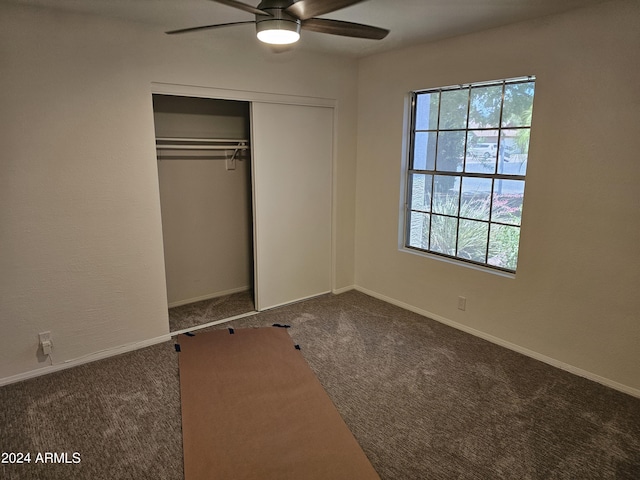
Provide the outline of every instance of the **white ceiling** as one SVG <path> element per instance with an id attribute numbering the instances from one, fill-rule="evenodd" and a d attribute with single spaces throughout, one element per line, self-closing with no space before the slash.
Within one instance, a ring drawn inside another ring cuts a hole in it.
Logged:
<path id="1" fill-rule="evenodd" d="M 602 2 L 607 0 L 368 0 L 322 17 L 373 25 L 388 29 L 392 32 L 382 41 L 367 40 L 341 37 L 304 31 L 302 40 L 296 48 L 361 57 L 409 45 L 427 42 L 504 25 L 528 19 L 536 18 Z M 252 14 L 208 0 L 0 0 L 7 3 L 35 6 L 110 17 L 142 23 L 161 32 L 168 30 L 219 23 L 253 20 Z M 248 35 L 253 35 L 254 28 L 251 24 L 186 34 L 208 42 L 217 38 L 239 34 L 244 31 Z M 260 0 L 242 0 L 255 7 Z"/>

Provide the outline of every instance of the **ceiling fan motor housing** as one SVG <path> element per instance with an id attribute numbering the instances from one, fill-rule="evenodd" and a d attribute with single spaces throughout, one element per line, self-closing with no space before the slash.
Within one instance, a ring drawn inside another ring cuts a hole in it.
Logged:
<path id="1" fill-rule="evenodd" d="M 361 2 L 364 0 L 263 0 L 256 8 L 239 0 L 211 0 L 255 15 L 255 21 L 243 21 L 209 25 L 187 28 L 165 32 L 169 34 L 183 33 L 246 24 L 255 23 L 258 39 L 265 43 L 275 45 L 287 45 L 297 42 L 300 38 L 300 30 L 305 29 L 313 32 L 358 38 L 382 40 L 390 31 L 377 27 L 344 21 L 322 18 L 317 17 Z"/>
<path id="2" fill-rule="evenodd" d="M 259 33 L 268 30 L 285 30 L 293 32 L 300 33 L 301 21 L 297 18 L 285 12 L 285 9 L 292 5 L 293 1 L 289 0 L 264 0 L 256 7 L 259 9 L 271 15 L 272 16 L 260 15 L 256 15 L 256 31 Z"/>

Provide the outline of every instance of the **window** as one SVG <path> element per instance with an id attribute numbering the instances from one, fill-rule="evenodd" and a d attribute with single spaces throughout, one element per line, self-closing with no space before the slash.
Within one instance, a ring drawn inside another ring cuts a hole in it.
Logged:
<path id="1" fill-rule="evenodd" d="M 412 92 L 412 114 L 405 211 L 404 246 L 410 249 L 430 253 L 508 272 L 515 272 L 517 264 L 535 82 L 534 77 L 521 78 Z"/>

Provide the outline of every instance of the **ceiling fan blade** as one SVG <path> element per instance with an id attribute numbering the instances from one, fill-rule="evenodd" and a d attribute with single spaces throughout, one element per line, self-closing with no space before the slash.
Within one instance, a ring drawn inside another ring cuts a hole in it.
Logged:
<path id="1" fill-rule="evenodd" d="M 317 16 L 332 12 L 360 2 L 364 0 L 297 0 L 284 11 L 302 20 L 307 20 Z"/>
<path id="2" fill-rule="evenodd" d="M 179 34 L 197 31 L 202 30 L 212 29 L 230 26 L 246 24 L 255 24 L 255 21 L 244 21 L 242 22 L 235 22 L 229 23 L 208 25 L 175 30 L 166 32 L 164 33 L 171 35 L 175 34 Z"/>
<path id="3" fill-rule="evenodd" d="M 388 36 L 389 30 L 376 27 L 349 22 L 335 20 L 316 18 L 312 18 L 302 22 L 301 27 L 306 30 L 322 33 L 351 37 L 380 40 Z"/>
<path id="4" fill-rule="evenodd" d="M 253 14 L 267 16 L 272 16 L 268 12 L 258 9 L 250 5 L 234 0 L 210 0 L 215 2 L 237 8 Z"/>

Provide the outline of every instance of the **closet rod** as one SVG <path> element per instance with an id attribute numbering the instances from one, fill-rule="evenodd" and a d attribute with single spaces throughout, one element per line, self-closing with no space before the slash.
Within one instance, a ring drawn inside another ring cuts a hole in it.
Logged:
<path id="1" fill-rule="evenodd" d="M 247 150 L 249 147 L 245 145 L 182 145 L 165 144 L 161 145 L 157 145 L 157 149 L 174 150 Z"/>

